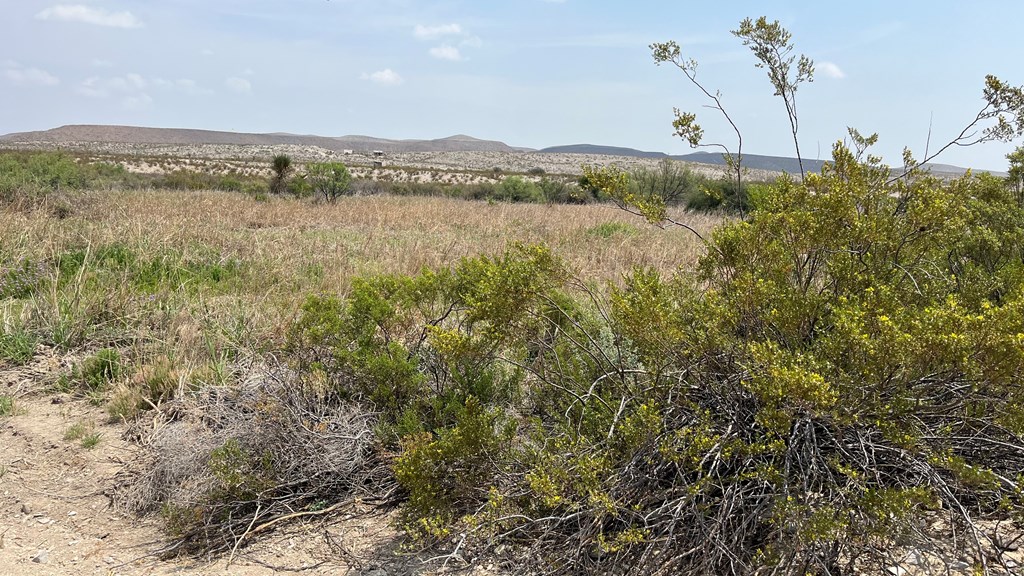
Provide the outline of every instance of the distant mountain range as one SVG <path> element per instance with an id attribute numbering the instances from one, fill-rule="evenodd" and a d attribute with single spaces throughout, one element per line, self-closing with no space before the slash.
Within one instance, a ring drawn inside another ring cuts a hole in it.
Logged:
<path id="1" fill-rule="evenodd" d="M 651 152 L 619 147 L 584 144 L 578 144 L 545 148 L 538 151 L 542 153 L 567 153 L 601 155 L 610 155 L 647 158 L 662 158 L 703 164 L 724 165 L 725 161 L 722 153 L 698 152 L 682 155 L 670 155 L 659 152 Z M 800 172 L 800 163 L 796 158 L 753 154 L 743 154 L 743 166 L 752 169 L 795 174 Z M 959 175 L 967 172 L 966 168 L 945 164 L 928 163 L 924 166 L 938 175 Z M 819 172 L 826 161 L 822 160 L 803 158 L 804 169 L 809 172 Z M 996 175 L 1006 175 L 999 172 L 991 172 Z M 973 170 L 988 172 L 987 170 Z"/>
<path id="2" fill-rule="evenodd" d="M 387 152 L 438 152 L 461 151 L 504 152 L 526 151 L 530 149 L 515 148 L 498 141 L 483 140 L 464 135 L 456 135 L 445 138 L 430 140 L 395 140 L 356 135 L 333 137 L 281 133 L 257 134 L 202 130 L 99 125 L 69 125 L 43 131 L 17 133 L 0 136 L 0 142 L 41 142 L 54 143 L 89 142 L 167 145 L 196 145 L 203 144 L 276 146 L 281 145 L 316 146 L 335 151 L 353 150 L 361 152 L 375 150 Z"/>
<path id="3" fill-rule="evenodd" d="M 396 140 L 357 135 L 334 137 L 280 133 L 257 134 L 202 130 L 99 125 L 69 125 L 43 131 L 17 133 L 0 136 L 0 144 L 7 142 L 86 143 L 90 142 L 167 145 L 191 145 L 206 144 L 275 146 L 282 145 L 315 146 L 336 151 L 352 150 L 358 152 L 380 150 L 388 153 L 411 152 L 524 152 L 603 155 L 643 158 L 665 158 L 703 164 L 724 165 L 722 154 L 705 152 L 677 155 L 637 150 L 632 148 L 583 144 L 550 147 L 539 150 L 511 146 L 499 141 L 483 140 L 462 134 L 434 140 Z M 797 159 L 789 157 L 744 154 L 743 161 L 745 167 L 756 170 L 797 173 L 800 167 Z M 929 164 L 929 168 L 935 173 L 953 175 L 965 173 L 965 168 L 943 164 Z M 804 169 L 819 172 L 825 161 L 804 159 Z"/>

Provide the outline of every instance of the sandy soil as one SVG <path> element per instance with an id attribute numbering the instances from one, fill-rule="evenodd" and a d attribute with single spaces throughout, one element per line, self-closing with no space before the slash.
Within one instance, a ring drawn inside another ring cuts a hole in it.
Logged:
<path id="1" fill-rule="evenodd" d="M 51 392 L 45 385 L 73 360 L 44 352 L 25 368 L 0 367 L 0 393 L 16 396 L 15 415 L 0 418 L 0 576 L 17 575 L 195 575 L 215 573 L 259 576 L 294 570 L 307 574 L 362 574 L 371 575 L 424 573 L 422 559 L 401 553 L 399 534 L 393 527 L 393 512 L 372 511 L 357 504 L 332 521 L 293 524 L 238 550 L 234 558 L 197 559 L 185 558 L 160 559 L 166 547 L 158 518 L 129 517 L 115 512 L 106 494 L 125 465 L 138 455 L 141 447 L 122 438 L 126 426 L 109 422 L 105 411 L 85 400 Z M 68 428 L 82 422 L 101 434 L 99 443 L 89 450 L 80 441 L 64 439 Z"/>

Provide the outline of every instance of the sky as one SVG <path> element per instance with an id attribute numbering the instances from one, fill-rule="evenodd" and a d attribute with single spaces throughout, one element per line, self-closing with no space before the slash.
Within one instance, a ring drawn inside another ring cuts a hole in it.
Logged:
<path id="1" fill-rule="evenodd" d="M 815 82 L 798 87 L 801 152 L 807 158 L 828 158 L 833 143 L 846 137 L 848 125 L 881 138 L 874 151 L 896 165 L 905 146 L 919 158 L 956 137 L 981 108 L 984 76 L 991 73 L 1016 87 L 1024 83 L 1019 27 L 1024 18 L 1024 3 L 1017 0 L 958 2 L 761 2 L 546 0 L 7 0 L 0 26 L 0 133 L 50 129 L 64 124 L 108 124 L 339 136 L 352 134 L 401 139 L 433 139 L 460 133 L 532 148 L 581 143 L 622 146 L 682 155 L 693 150 L 672 133 L 673 107 L 696 113 L 707 141 L 735 146 L 735 134 L 677 68 L 653 63 L 650 43 L 677 40 L 685 57 L 698 61 L 698 81 L 717 92 L 742 132 L 746 153 L 794 156 L 785 109 L 749 50 L 730 33 L 744 17 L 776 19 L 792 33 L 796 51 L 816 61 Z M 950 149 L 935 161 L 983 169 L 1006 170 L 1005 155 L 1021 142 Z"/>

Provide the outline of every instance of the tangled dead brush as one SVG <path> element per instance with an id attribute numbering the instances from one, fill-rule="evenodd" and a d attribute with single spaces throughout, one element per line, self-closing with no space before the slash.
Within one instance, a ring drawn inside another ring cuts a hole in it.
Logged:
<path id="1" fill-rule="evenodd" d="M 138 514 L 160 511 L 174 540 L 167 553 L 221 553 L 236 549 L 254 535 L 267 530 L 285 520 L 326 514 L 356 499 L 373 502 L 386 500 L 395 481 L 374 440 L 375 415 L 341 400 L 322 387 L 298 382 L 286 369 L 252 369 L 236 386 L 208 388 L 163 406 L 148 437 L 141 439 L 148 449 L 148 456 L 122 473 L 111 495 L 116 508 Z M 149 424 L 136 425 L 135 434 Z"/>

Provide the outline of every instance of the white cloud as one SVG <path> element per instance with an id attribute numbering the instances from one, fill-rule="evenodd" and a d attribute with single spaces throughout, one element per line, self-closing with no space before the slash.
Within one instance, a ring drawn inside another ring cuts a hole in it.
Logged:
<path id="1" fill-rule="evenodd" d="M 826 61 L 824 62 L 819 62 L 815 64 L 815 69 L 830 78 L 838 79 L 842 79 L 846 77 L 845 72 L 834 63 Z"/>
<path id="2" fill-rule="evenodd" d="M 141 75 L 133 73 L 129 73 L 124 77 L 123 81 L 129 88 L 142 89 L 146 88 L 147 82 Z"/>
<path id="3" fill-rule="evenodd" d="M 140 94 L 124 97 L 121 102 L 122 106 L 130 110 L 142 110 L 150 107 L 154 101 L 147 93 L 138 93 Z"/>
<path id="4" fill-rule="evenodd" d="M 104 98 L 108 96 L 109 92 L 103 88 L 101 78 L 93 76 L 86 79 L 75 88 L 75 91 L 81 95 L 93 98 Z"/>
<path id="5" fill-rule="evenodd" d="M 453 61 L 461 61 L 463 58 L 458 48 L 448 45 L 442 45 L 430 49 L 429 54 L 433 57 L 439 59 Z"/>
<path id="6" fill-rule="evenodd" d="M 99 99 L 118 98 L 123 107 L 132 110 L 138 110 L 150 108 L 154 102 L 154 98 L 150 94 L 151 90 L 184 94 L 192 96 L 210 94 L 211 90 L 201 87 L 195 80 L 186 78 L 171 80 L 158 77 L 148 78 L 136 73 L 130 73 L 122 76 L 113 76 L 109 77 L 93 76 L 85 79 L 75 87 L 74 91 L 81 96 Z"/>
<path id="7" fill-rule="evenodd" d="M 112 12 L 79 4 L 59 4 L 52 7 L 47 8 L 36 14 L 36 18 L 42 20 L 54 20 L 85 23 L 102 26 L 121 28 L 139 28 L 143 26 L 142 22 L 130 12 L 126 11 L 118 12 Z"/>
<path id="8" fill-rule="evenodd" d="M 98 76 L 93 76 L 85 79 L 75 88 L 75 92 L 85 97 L 103 99 L 118 97 L 122 106 L 130 110 L 140 110 L 149 108 L 154 102 L 153 98 L 144 90 L 148 87 L 164 88 L 168 82 L 160 79 L 147 80 L 138 74 L 126 74 L 128 75 L 103 78 Z"/>
<path id="9" fill-rule="evenodd" d="M 359 77 L 364 80 L 369 80 L 377 84 L 397 86 L 404 82 L 403 78 L 398 74 L 389 68 L 368 74 L 364 73 Z"/>
<path id="10" fill-rule="evenodd" d="M 31 67 L 24 67 L 13 61 L 5 61 L 3 64 L 3 73 L 9 82 L 17 86 L 55 86 L 61 83 L 59 78 L 42 69 Z"/>
<path id="11" fill-rule="evenodd" d="M 110 68 L 114 66 L 113 62 L 108 60 L 100 59 L 93 59 L 91 62 L 91 66 L 97 68 Z"/>
<path id="12" fill-rule="evenodd" d="M 442 60 L 457 61 L 466 60 L 460 49 L 467 48 L 479 48 L 482 44 L 481 38 L 471 34 L 456 23 L 451 23 L 433 26 L 415 25 L 413 33 L 416 38 L 422 40 L 429 40 L 446 39 L 444 44 L 431 48 L 428 52 L 430 56 Z"/>
<path id="13" fill-rule="evenodd" d="M 224 82 L 225 87 L 234 92 L 241 94 L 247 94 L 252 92 L 252 85 L 249 80 L 235 76 L 226 79 Z"/>
<path id="14" fill-rule="evenodd" d="M 427 40 L 436 39 L 443 36 L 462 35 L 463 31 L 460 25 L 455 23 L 433 26 L 415 25 L 413 33 L 415 37 L 422 40 Z"/>
<path id="15" fill-rule="evenodd" d="M 95 98 L 105 98 L 117 94 L 123 94 L 136 95 L 144 90 L 149 85 L 148 81 L 138 74 L 132 73 L 127 75 L 102 78 L 97 76 L 89 77 L 77 86 L 75 91 L 82 95 Z"/>
<path id="16" fill-rule="evenodd" d="M 169 80 L 161 78 L 155 78 L 150 82 L 155 86 L 161 89 L 175 91 L 189 95 L 203 95 L 212 93 L 210 89 L 203 88 L 193 79 L 184 78 L 175 80 Z"/>

